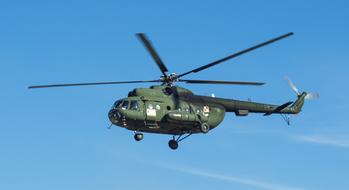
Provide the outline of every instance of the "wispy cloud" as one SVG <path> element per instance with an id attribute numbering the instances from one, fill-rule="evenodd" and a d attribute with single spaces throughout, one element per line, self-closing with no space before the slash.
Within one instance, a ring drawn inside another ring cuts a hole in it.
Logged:
<path id="1" fill-rule="evenodd" d="M 161 168 L 178 172 L 184 173 L 195 176 L 200 177 L 208 178 L 214 180 L 226 181 L 227 182 L 239 184 L 263 190 L 305 190 L 304 188 L 296 187 L 292 187 L 287 185 L 283 185 L 256 179 L 254 178 L 249 178 L 218 173 L 210 171 L 207 171 L 190 167 L 184 166 L 169 165 L 160 161 L 154 162 L 149 162 L 136 156 L 130 156 L 132 157 L 125 156 L 125 154 L 120 152 L 117 157 L 119 157 L 136 162 Z M 115 154 L 115 149 L 107 149 L 103 148 L 104 151 Z"/>
<path id="2" fill-rule="evenodd" d="M 313 135 L 309 136 L 297 136 L 293 138 L 297 141 L 312 143 L 317 144 L 319 144 L 328 145 L 345 148 L 349 148 L 349 140 L 341 138 L 328 137 L 316 135 Z"/>
<path id="3" fill-rule="evenodd" d="M 177 167 L 176 168 L 172 167 L 166 167 L 169 169 L 174 170 L 185 173 L 190 174 L 197 176 L 204 177 L 216 180 L 220 180 L 229 182 L 236 183 L 260 189 L 271 190 L 304 190 L 303 188 L 291 187 L 267 182 L 251 179 L 243 178 L 235 176 L 226 175 L 209 172 L 195 169 L 191 168 Z"/>

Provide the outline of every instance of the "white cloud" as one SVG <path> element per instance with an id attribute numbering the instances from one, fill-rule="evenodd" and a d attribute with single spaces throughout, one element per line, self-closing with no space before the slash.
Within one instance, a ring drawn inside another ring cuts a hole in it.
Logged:
<path id="1" fill-rule="evenodd" d="M 170 167 L 166 167 L 169 169 L 174 170 L 185 173 L 208 178 L 225 181 L 229 182 L 242 184 L 247 186 L 254 187 L 259 189 L 272 190 L 303 190 L 305 189 L 294 187 L 284 186 L 282 185 L 260 181 L 252 179 L 243 178 L 234 176 L 220 174 L 204 171 L 199 170 L 190 168 L 183 168 L 175 167 L 177 168 Z"/>
<path id="2" fill-rule="evenodd" d="M 313 135 L 311 136 L 298 136 L 294 137 L 295 140 L 303 142 L 307 142 L 311 143 L 320 144 L 328 145 L 345 148 L 349 148 L 349 140 L 337 138 L 332 138 L 321 136 Z"/>

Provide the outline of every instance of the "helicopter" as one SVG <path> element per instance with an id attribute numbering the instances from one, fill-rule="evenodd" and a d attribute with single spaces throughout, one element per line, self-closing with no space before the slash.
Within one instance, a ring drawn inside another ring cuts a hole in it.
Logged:
<path id="1" fill-rule="evenodd" d="M 105 85 L 118 84 L 145 83 L 161 83 L 158 85 L 154 85 L 147 88 L 136 88 L 129 92 L 127 97 L 117 100 L 109 111 L 108 116 L 111 123 L 109 128 L 113 125 L 133 131 L 135 141 L 141 141 L 144 137 L 143 133 L 153 133 L 171 135 L 172 137 L 168 142 L 169 147 L 175 151 L 178 147 L 180 142 L 192 135 L 200 133 L 205 134 L 217 127 L 224 119 L 226 113 L 233 112 L 237 116 L 248 116 L 249 113 L 260 113 L 266 116 L 274 114 L 281 114 L 289 126 L 290 123 L 288 115 L 300 113 L 306 99 L 318 97 L 318 94 L 304 92 L 300 92 L 294 84 L 288 79 L 288 83 L 297 95 L 297 100 L 287 102 L 281 105 L 276 105 L 256 102 L 222 98 L 211 96 L 196 95 L 191 91 L 175 84 L 177 83 L 202 84 L 245 85 L 259 86 L 266 84 L 262 82 L 228 81 L 200 80 L 195 80 L 183 79 L 181 78 L 193 73 L 197 73 L 257 49 L 295 34 L 291 32 L 272 39 L 251 47 L 235 53 L 223 58 L 181 74 L 170 73 L 149 39 L 144 33 L 137 33 L 136 35 L 152 57 L 162 74 L 159 79 L 153 80 L 128 81 L 62 84 L 42 85 L 27 87 L 30 89 L 73 86 Z"/>

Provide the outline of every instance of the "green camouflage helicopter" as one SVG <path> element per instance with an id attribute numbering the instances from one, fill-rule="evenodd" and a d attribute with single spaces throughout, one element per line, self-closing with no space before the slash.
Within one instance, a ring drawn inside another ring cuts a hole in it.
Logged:
<path id="1" fill-rule="evenodd" d="M 298 114 L 301 110 L 305 99 L 317 97 L 318 95 L 299 91 L 289 79 L 288 81 L 293 90 L 297 93 L 297 100 L 280 105 L 274 105 L 255 102 L 196 95 L 189 90 L 175 85 L 175 83 L 181 82 L 195 84 L 216 84 L 239 85 L 262 85 L 265 83 L 257 82 L 223 81 L 199 80 L 190 80 L 182 79 L 182 77 L 192 73 L 196 73 L 214 66 L 241 55 L 290 36 L 294 33 L 289 33 L 244 50 L 233 54 L 203 66 L 181 74 L 168 74 L 168 69 L 162 61 L 145 34 L 138 32 L 137 36 L 149 52 L 162 73 L 160 79 L 155 80 L 112 82 L 84 83 L 31 86 L 28 88 L 39 88 L 94 85 L 120 84 L 139 83 L 161 83 L 161 85 L 157 85 L 146 88 L 137 88 L 128 93 L 128 97 L 116 101 L 109 112 L 108 117 L 112 124 L 133 131 L 135 140 L 139 141 L 143 139 L 143 132 L 173 135 L 173 137 L 168 143 L 169 147 L 174 150 L 178 148 L 178 143 L 193 134 L 198 133 L 207 133 L 219 125 L 223 120 L 226 112 L 233 112 L 238 116 L 246 116 L 250 113 L 262 113 L 266 116 L 273 114 L 281 114 L 287 123 L 289 124 L 288 114 Z"/>

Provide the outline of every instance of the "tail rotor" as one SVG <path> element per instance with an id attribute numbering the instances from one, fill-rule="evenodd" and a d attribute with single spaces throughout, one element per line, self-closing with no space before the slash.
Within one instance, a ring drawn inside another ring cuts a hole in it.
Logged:
<path id="1" fill-rule="evenodd" d="M 293 82 L 286 76 L 285 78 L 287 81 L 292 90 L 298 95 L 296 96 L 301 96 L 302 93 L 301 93 Z M 308 93 L 307 91 L 305 98 L 306 99 L 318 99 L 320 97 L 319 93 Z"/>

